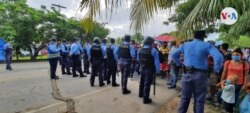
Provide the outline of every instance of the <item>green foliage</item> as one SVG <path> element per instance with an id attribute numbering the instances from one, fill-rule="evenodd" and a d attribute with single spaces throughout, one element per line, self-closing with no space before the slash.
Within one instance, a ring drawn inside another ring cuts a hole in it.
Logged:
<path id="1" fill-rule="evenodd" d="M 137 33 L 132 36 L 132 40 L 135 40 L 136 43 L 142 43 L 143 37 L 141 33 Z"/>
<path id="2" fill-rule="evenodd" d="M 118 45 L 122 43 L 122 37 L 118 37 L 117 39 L 116 37 L 116 44 Z"/>
<path id="3" fill-rule="evenodd" d="M 196 4 L 194 8 L 188 15 L 185 19 L 181 26 L 181 30 L 187 33 L 192 33 L 193 30 L 199 30 L 199 27 L 200 25 L 205 26 L 213 25 L 219 27 L 221 32 L 222 29 L 224 31 L 222 32 L 228 33 L 237 37 L 238 38 L 242 35 L 249 35 L 249 30 L 246 30 L 250 28 L 248 28 L 247 23 L 250 23 L 250 20 L 246 18 L 249 16 L 250 6 L 250 0 L 203 0 L 199 0 L 198 4 L 197 5 Z M 220 15 L 221 11 L 226 7 L 234 7 L 237 11 L 239 15 L 239 21 L 235 24 L 232 26 L 226 26 L 222 24 L 218 24 L 218 22 L 216 22 L 220 19 Z M 240 30 L 237 32 L 238 28 Z M 228 32 L 231 31 L 233 32 Z"/>
<path id="4" fill-rule="evenodd" d="M 248 36 L 240 36 L 240 38 L 235 37 L 232 35 L 224 33 L 222 33 L 221 35 L 220 33 L 219 39 L 216 40 L 222 40 L 224 42 L 229 44 L 231 48 L 242 47 L 250 47 L 250 37 Z"/>
<path id="5" fill-rule="evenodd" d="M 98 38 L 102 39 L 106 38 L 109 33 L 109 29 L 103 27 L 103 25 L 99 23 L 95 22 L 94 23 L 94 27 L 92 32 L 87 34 L 84 39 L 86 39 L 93 40 L 95 36 L 96 37 L 100 37 Z"/>
<path id="6" fill-rule="evenodd" d="M 81 26 L 80 21 L 73 18 L 66 18 L 66 16 L 61 14 L 58 12 L 49 10 L 44 6 L 42 6 L 42 10 L 35 9 L 30 7 L 26 4 L 26 0 L 5 0 L 0 2 L 0 36 L 7 40 L 13 40 L 13 45 L 17 52 L 21 48 L 25 50 L 29 50 L 31 53 L 31 57 L 36 57 L 39 51 L 46 46 L 46 42 L 53 36 L 56 36 L 60 40 L 64 39 L 71 40 L 75 37 L 82 37 L 85 31 Z M 87 32 L 91 33 L 91 37 L 98 36 L 102 38 L 106 37 L 109 33 L 107 29 L 95 22 L 93 32 L 89 31 Z M 32 54 L 32 48 L 35 51 Z"/>

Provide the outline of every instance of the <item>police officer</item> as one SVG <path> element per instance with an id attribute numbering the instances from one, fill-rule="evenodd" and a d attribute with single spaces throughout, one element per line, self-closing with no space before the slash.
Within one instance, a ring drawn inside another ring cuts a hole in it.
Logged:
<path id="1" fill-rule="evenodd" d="M 60 50 L 62 62 L 61 66 L 62 74 L 65 75 L 63 74 L 71 75 L 72 73 L 70 71 L 69 56 L 68 58 L 69 54 L 69 47 L 67 45 L 67 41 L 65 40 L 64 39 L 60 45 Z M 66 68 L 67 74 L 65 71 Z"/>
<path id="2" fill-rule="evenodd" d="M 137 59 L 139 62 L 141 66 L 141 75 L 139 89 L 139 97 L 143 97 L 143 103 L 146 104 L 150 103 L 153 101 L 149 98 L 150 92 L 150 87 L 153 80 L 153 74 L 157 73 L 158 75 L 160 72 L 160 66 L 159 55 L 158 51 L 154 48 L 153 49 L 152 45 L 154 41 L 153 38 L 149 37 L 148 37 L 144 40 L 143 45 L 143 47 L 138 50 L 138 54 Z"/>
<path id="3" fill-rule="evenodd" d="M 84 47 L 84 54 L 83 58 L 84 66 L 84 73 L 89 74 L 90 74 L 89 68 L 90 64 L 89 60 L 88 59 L 87 50 L 88 52 L 91 46 L 89 42 L 89 40 L 87 40 Z"/>
<path id="4" fill-rule="evenodd" d="M 115 39 L 111 38 L 110 41 L 110 45 L 108 45 L 106 50 L 107 54 L 107 60 L 108 64 L 107 65 L 108 71 L 107 76 L 108 74 L 107 79 L 107 84 L 110 84 L 111 83 L 110 78 L 112 75 L 112 85 L 113 87 L 117 87 L 120 86 L 120 85 L 116 83 L 116 79 L 117 65 L 117 61 L 116 59 L 118 58 L 115 58 L 115 51 L 117 47 L 115 44 Z"/>
<path id="5" fill-rule="evenodd" d="M 5 55 L 6 63 L 6 70 L 10 70 L 11 72 L 12 68 L 11 66 L 12 56 L 12 46 L 10 42 L 7 42 L 4 46 Z"/>
<path id="6" fill-rule="evenodd" d="M 179 109 L 179 113 L 186 113 L 188 109 L 189 103 L 192 96 L 193 94 L 194 96 L 194 113 L 204 113 L 204 106 L 206 97 L 208 82 L 207 76 L 208 70 L 207 59 L 210 54 L 213 57 L 214 61 L 214 71 L 218 73 L 219 72 L 223 62 L 223 57 L 222 55 L 215 47 L 208 43 L 203 41 L 206 36 L 205 31 L 196 31 L 194 34 L 194 40 L 190 42 L 185 43 L 176 50 L 173 54 L 173 61 L 180 67 L 181 63 L 180 58 L 179 60 L 181 54 L 183 54 L 184 60 L 184 73 L 182 76 L 182 86 L 181 97 L 181 101 Z"/>
<path id="7" fill-rule="evenodd" d="M 107 40 L 105 39 L 103 39 L 101 45 L 101 46 L 104 51 L 104 55 L 102 67 L 102 75 L 104 80 L 107 80 L 107 65 L 108 61 L 107 63 L 107 57 L 106 52 L 107 44 L 106 46 Z"/>
<path id="8" fill-rule="evenodd" d="M 134 48 L 130 45 L 130 37 L 129 35 L 125 35 L 124 40 L 124 41 L 116 50 L 116 52 L 115 52 L 118 57 L 119 61 L 120 68 L 122 75 L 121 81 L 122 85 L 122 93 L 125 94 L 130 94 L 131 92 L 132 91 L 128 90 L 127 85 L 127 81 L 130 74 L 131 68 L 132 59 L 136 58 L 135 57 L 135 52 Z"/>
<path id="9" fill-rule="evenodd" d="M 71 45 L 70 56 L 72 60 L 72 67 L 73 77 L 78 77 L 79 75 L 76 74 L 76 72 L 77 70 L 80 74 L 80 77 L 86 77 L 83 73 L 81 63 L 81 55 L 82 51 L 83 51 L 81 46 L 80 44 L 80 40 L 79 38 L 75 38 L 74 41 L 75 42 Z"/>
<path id="10" fill-rule="evenodd" d="M 91 65 L 92 70 L 90 80 L 90 84 L 92 88 L 94 86 L 95 76 L 97 75 L 99 78 L 99 86 L 101 87 L 105 85 L 103 82 L 102 70 L 102 66 L 101 64 L 103 63 L 103 59 L 105 54 L 103 48 L 101 48 L 100 43 L 100 39 L 97 37 L 95 37 L 93 43 L 93 44 L 88 53 L 89 58 Z"/>
<path id="11" fill-rule="evenodd" d="M 60 55 L 60 51 L 57 47 L 57 40 L 54 38 L 53 37 L 48 45 L 47 52 L 48 50 L 48 58 L 50 66 L 50 73 L 51 79 L 59 79 L 58 75 L 57 77 L 56 75 L 56 71 L 58 62 Z"/>

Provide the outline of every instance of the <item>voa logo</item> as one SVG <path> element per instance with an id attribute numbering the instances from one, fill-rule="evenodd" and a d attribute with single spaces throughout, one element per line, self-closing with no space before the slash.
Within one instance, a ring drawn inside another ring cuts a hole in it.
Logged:
<path id="1" fill-rule="evenodd" d="M 237 22 L 238 18 L 238 14 L 236 10 L 235 9 L 230 7 L 225 7 L 227 8 L 223 9 L 220 15 L 221 21 L 221 23 L 223 23 L 227 25 L 231 25 Z"/>

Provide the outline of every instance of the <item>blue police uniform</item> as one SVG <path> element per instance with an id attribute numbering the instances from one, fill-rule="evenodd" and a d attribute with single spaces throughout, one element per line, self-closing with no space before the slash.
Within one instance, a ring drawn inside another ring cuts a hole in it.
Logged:
<path id="1" fill-rule="evenodd" d="M 5 60 L 5 56 L 4 53 L 5 55 L 4 48 L 4 44 L 5 46 L 4 41 L 0 36 L 0 62 L 6 61 Z"/>
<path id="2" fill-rule="evenodd" d="M 61 66 L 62 74 L 64 74 L 71 75 L 70 68 L 70 63 L 68 55 L 69 57 L 69 48 L 66 43 L 62 43 L 60 46 L 60 50 L 62 62 Z M 67 74 L 65 71 L 66 68 Z"/>
<path id="3" fill-rule="evenodd" d="M 158 73 L 160 73 L 160 67 L 159 54 L 157 50 L 148 45 L 144 45 L 142 49 L 141 47 L 138 51 L 137 58 L 138 62 L 139 61 L 141 68 L 141 75 L 139 89 L 139 97 L 143 97 L 143 101 L 146 105 L 146 103 L 151 103 L 152 100 L 149 98 L 150 92 L 150 87 L 152 83 L 153 79 L 153 74 Z"/>
<path id="4" fill-rule="evenodd" d="M 108 66 L 107 62 L 108 64 L 107 60 L 107 56 L 106 51 L 107 46 L 104 42 L 103 44 L 102 42 L 101 47 L 104 51 L 104 54 L 102 68 L 102 75 L 104 80 L 107 80 L 107 64 Z"/>
<path id="5" fill-rule="evenodd" d="M 132 59 L 136 58 L 135 57 L 135 51 L 133 47 L 129 44 L 129 42 L 124 41 L 124 43 L 122 44 L 117 48 L 115 53 L 116 53 L 120 67 L 121 72 L 122 76 L 121 82 L 122 84 L 122 88 L 123 94 L 129 94 L 131 91 L 127 89 L 127 80 L 130 74 L 131 68 Z"/>
<path id="6" fill-rule="evenodd" d="M 107 68 L 108 72 L 107 73 L 107 84 L 110 84 L 111 83 L 110 79 L 112 75 L 112 86 L 117 87 L 115 86 L 120 86 L 116 83 L 116 79 L 117 65 L 117 60 L 116 60 L 117 58 L 115 56 L 115 51 L 117 47 L 117 46 L 113 44 L 112 44 L 108 46 L 107 47 L 106 51 L 107 57 L 107 63 L 108 61 Z"/>
<path id="7" fill-rule="evenodd" d="M 194 39 L 193 41 L 185 43 L 176 50 L 173 54 L 173 61 L 179 66 L 181 65 L 180 56 L 182 53 L 184 56 L 184 64 L 185 68 L 184 73 L 182 76 L 182 81 L 181 101 L 179 111 L 179 113 L 185 113 L 187 112 L 191 96 L 194 95 L 194 112 L 197 113 L 203 113 L 204 111 L 205 98 L 206 96 L 208 83 L 207 74 L 208 67 L 207 62 L 208 55 L 212 56 L 214 60 L 214 71 L 219 72 L 223 62 L 223 57 L 221 54 L 215 47 L 208 43 L 202 41 L 202 40 L 198 39 Z"/>
<path id="8" fill-rule="evenodd" d="M 75 71 L 78 71 L 80 75 L 81 78 L 82 77 L 86 77 L 83 73 L 81 65 L 81 55 L 83 51 L 82 47 L 81 46 L 78 42 L 76 42 L 71 45 L 70 54 L 72 61 L 72 69 L 73 77 L 74 77 L 80 76 L 75 73 L 77 72 Z"/>
<path id="9" fill-rule="evenodd" d="M 95 43 L 93 43 L 92 47 L 91 47 L 87 53 L 88 53 L 88 57 L 91 64 L 91 66 L 92 72 L 91 70 L 90 84 L 93 88 L 94 85 L 95 79 L 96 74 L 99 78 L 99 86 L 101 87 L 105 85 L 103 82 L 102 69 L 103 60 L 104 56 L 105 55 L 104 50 L 99 44 Z"/>
<path id="10" fill-rule="evenodd" d="M 12 70 L 11 64 L 12 58 L 12 48 L 10 43 L 6 43 L 4 46 L 5 55 L 6 65 L 6 70 Z"/>
<path id="11" fill-rule="evenodd" d="M 84 49 L 84 60 L 83 58 L 84 66 L 84 73 L 89 74 L 90 74 L 89 67 L 90 67 L 90 63 L 88 59 L 88 57 L 87 50 L 88 52 L 91 47 L 91 45 L 89 43 L 85 45 L 83 51 Z"/>
<path id="12" fill-rule="evenodd" d="M 56 73 L 57 65 L 60 55 L 60 51 L 57 47 L 56 43 L 54 42 L 50 42 L 48 45 L 47 52 L 48 50 L 48 58 L 50 66 L 50 73 L 51 79 L 57 79 Z"/>

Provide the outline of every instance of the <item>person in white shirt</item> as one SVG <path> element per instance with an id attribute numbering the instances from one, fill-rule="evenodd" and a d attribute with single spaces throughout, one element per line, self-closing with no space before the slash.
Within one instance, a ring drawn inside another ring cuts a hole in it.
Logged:
<path id="1" fill-rule="evenodd" d="M 235 100 L 235 85 L 238 80 L 238 78 L 235 74 L 235 76 L 229 76 L 227 80 L 226 79 L 224 83 L 225 85 L 225 86 L 221 88 L 223 89 L 221 97 L 224 102 L 224 106 L 226 111 L 229 113 L 233 113 L 234 104 L 236 103 Z"/>

